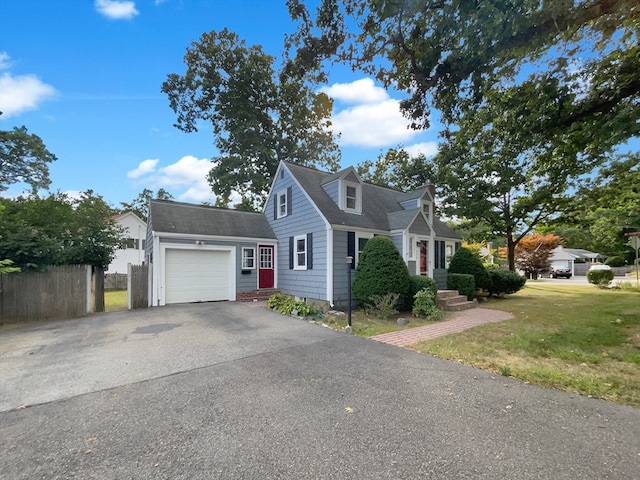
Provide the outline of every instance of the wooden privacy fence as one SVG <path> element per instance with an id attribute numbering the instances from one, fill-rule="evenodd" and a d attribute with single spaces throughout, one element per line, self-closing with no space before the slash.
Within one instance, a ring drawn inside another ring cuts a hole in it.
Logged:
<path id="1" fill-rule="evenodd" d="M 113 273 L 115 274 L 105 274 L 105 290 L 113 290 L 117 289 L 119 290 L 123 290 L 127 289 L 128 278 L 127 274 Z"/>
<path id="2" fill-rule="evenodd" d="M 149 282 L 148 277 L 148 265 L 136 265 L 128 264 L 128 283 L 127 287 L 128 309 L 146 308 L 149 306 L 148 299 Z"/>
<path id="3" fill-rule="evenodd" d="M 91 266 L 83 265 L 50 266 L 46 272 L 30 272 L 6 274 L 0 275 L 0 324 L 44 320 L 52 320 L 82 316 L 95 311 L 104 311 L 103 269 L 93 271 Z"/>

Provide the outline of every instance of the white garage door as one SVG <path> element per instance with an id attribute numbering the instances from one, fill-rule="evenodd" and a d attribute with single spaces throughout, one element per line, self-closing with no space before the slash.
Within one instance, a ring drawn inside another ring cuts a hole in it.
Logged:
<path id="1" fill-rule="evenodd" d="M 166 249 L 165 264 L 165 304 L 206 301 L 229 300 L 230 292 L 230 277 L 229 272 L 230 252 L 224 251 L 173 249 Z"/>

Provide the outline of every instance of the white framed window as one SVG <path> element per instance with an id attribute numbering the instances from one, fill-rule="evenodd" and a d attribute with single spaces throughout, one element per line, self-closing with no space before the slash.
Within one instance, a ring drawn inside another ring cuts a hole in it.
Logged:
<path id="1" fill-rule="evenodd" d="M 407 256 L 408 260 L 416 260 L 417 257 L 416 252 L 417 239 L 415 235 L 409 235 L 408 238 L 407 252 Z"/>
<path id="2" fill-rule="evenodd" d="M 432 210 L 432 206 L 431 202 L 423 202 L 422 206 L 422 210 L 426 218 L 428 223 L 430 224 L 432 220 L 431 217 Z"/>
<path id="3" fill-rule="evenodd" d="M 372 238 L 374 234 L 365 234 L 358 233 L 356 236 L 356 256 L 355 263 L 357 267 L 360 257 L 368 240 Z"/>
<path id="4" fill-rule="evenodd" d="M 294 270 L 307 270 L 307 237 L 308 236 L 304 235 L 294 237 Z"/>
<path id="5" fill-rule="evenodd" d="M 250 247 L 242 247 L 242 269 L 255 269 L 255 249 Z"/>
<path id="6" fill-rule="evenodd" d="M 277 193 L 277 218 L 281 218 L 287 216 L 287 190 L 283 190 Z"/>
<path id="7" fill-rule="evenodd" d="M 343 186 L 342 193 L 343 197 L 342 206 L 344 211 L 357 213 L 361 213 L 362 209 L 362 188 L 360 184 L 349 182 L 343 182 Z"/>

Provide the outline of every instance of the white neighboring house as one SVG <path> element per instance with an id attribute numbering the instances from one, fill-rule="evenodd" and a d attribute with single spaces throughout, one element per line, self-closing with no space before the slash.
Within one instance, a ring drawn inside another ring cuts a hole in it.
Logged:
<path id="1" fill-rule="evenodd" d="M 133 212 L 128 212 L 114 216 L 114 221 L 125 229 L 122 246 L 116 250 L 116 254 L 105 273 L 110 274 L 116 273 L 127 274 L 128 270 L 127 267 L 129 263 L 134 264 L 142 264 L 144 260 L 147 224 L 142 220 Z"/>

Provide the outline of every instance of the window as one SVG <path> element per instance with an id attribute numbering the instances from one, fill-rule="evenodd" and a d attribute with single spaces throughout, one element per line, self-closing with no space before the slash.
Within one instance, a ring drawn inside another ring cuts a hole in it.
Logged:
<path id="1" fill-rule="evenodd" d="M 255 248 L 242 248 L 242 269 L 255 269 Z"/>
<path id="2" fill-rule="evenodd" d="M 145 250 L 146 248 L 146 239 L 141 239 L 141 250 Z"/>
<path id="3" fill-rule="evenodd" d="M 294 237 L 294 269 L 306 270 L 307 266 L 307 236 L 300 236 Z"/>
<path id="4" fill-rule="evenodd" d="M 431 223 L 431 212 L 432 206 L 430 202 L 424 202 L 422 206 L 422 209 L 428 223 Z"/>
<path id="5" fill-rule="evenodd" d="M 272 254 L 273 250 L 272 247 L 260 247 L 260 269 L 273 269 L 273 265 Z"/>
<path id="6" fill-rule="evenodd" d="M 359 259 L 361 255 L 368 240 L 374 236 L 371 234 L 357 234 L 356 239 L 357 250 L 356 251 L 356 257 L 355 261 L 356 265 L 359 263 Z"/>
<path id="7" fill-rule="evenodd" d="M 343 197 L 342 206 L 343 210 L 356 213 L 361 213 L 361 191 L 362 193 L 361 185 L 353 183 L 344 182 L 343 193 Z"/>
<path id="8" fill-rule="evenodd" d="M 122 248 L 125 249 L 134 249 L 135 247 L 135 240 L 132 238 L 128 238 L 126 239 L 125 239 L 122 245 Z"/>
<path id="9" fill-rule="evenodd" d="M 447 268 L 447 264 L 445 252 L 445 242 L 436 240 L 435 243 L 435 268 L 442 269 Z"/>
<path id="10" fill-rule="evenodd" d="M 286 216 L 287 214 L 287 191 L 285 190 L 280 192 L 277 195 L 277 218 L 281 218 Z"/>
<path id="11" fill-rule="evenodd" d="M 407 254 L 408 260 L 415 260 L 416 258 L 416 236 L 412 235 L 411 235 L 409 236 L 408 237 L 408 243 Z"/>

